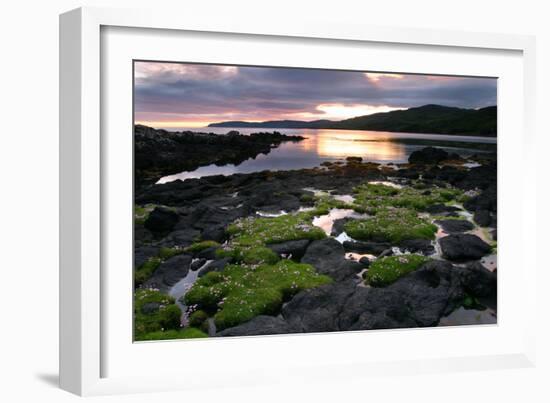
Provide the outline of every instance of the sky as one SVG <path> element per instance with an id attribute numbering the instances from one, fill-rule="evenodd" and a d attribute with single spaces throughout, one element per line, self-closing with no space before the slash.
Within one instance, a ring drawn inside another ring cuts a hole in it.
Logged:
<path id="1" fill-rule="evenodd" d="M 136 61 L 134 65 L 134 78 L 135 122 L 157 128 L 205 127 L 211 123 L 233 120 L 253 121 L 280 120 L 286 119 L 309 121 L 321 119 L 340 120 L 380 112 L 385 112 L 430 104 L 436 104 L 467 108 L 478 108 L 496 105 L 497 79 L 483 78 L 365 72 L 332 70 L 271 67 L 255 67 Z"/>

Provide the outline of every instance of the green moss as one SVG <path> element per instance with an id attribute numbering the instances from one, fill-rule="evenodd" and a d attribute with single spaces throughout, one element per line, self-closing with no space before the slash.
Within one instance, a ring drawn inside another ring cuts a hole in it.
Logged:
<path id="1" fill-rule="evenodd" d="M 138 338 L 136 338 L 136 341 L 168 340 L 179 339 L 184 339 L 205 338 L 209 336 L 204 332 L 199 329 L 193 327 L 189 327 L 179 330 L 175 330 L 159 331 L 147 333 L 142 335 Z"/>
<path id="2" fill-rule="evenodd" d="M 172 247 L 170 248 L 166 247 L 162 247 L 159 252 L 158 257 L 160 257 L 162 260 L 166 260 L 170 258 L 180 254 L 184 252 L 183 248 L 177 247 Z"/>
<path id="3" fill-rule="evenodd" d="M 218 258 L 229 257 L 234 263 L 257 264 L 267 263 L 270 264 L 274 264 L 280 259 L 278 255 L 270 249 L 262 246 L 252 247 L 243 247 L 237 246 L 235 247 L 230 247 L 226 249 L 220 249 L 216 251 L 216 255 Z"/>
<path id="4" fill-rule="evenodd" d="M 270 218 L 247 218 L 239 220 L 228 227 L 227 231 L 231 236 L 231 244 L 241 246 L 262 246 L 266 244 L 302 239 L 311 239 L 309 240 L 321 239 L 326 236 L 323 230 L 311 224 L 311 217 L 308 211 L 303 213 L 291 214 Z"/>
<path id="5" fill-rule="evenodd" d="M 151 212 L 152 211 L 153 211 L 156 206 L 157 205 L 152 204 L 148 204 L 144 206 L 134 205 L 134 221 L 136 225 L 143 225 L 146 220 Z"/>
<path id="6" fill-rule="evenodd" d="M 318 286 L 331 282 L 331 278 L 317 274 L 311 265 L 295 263 L 289 260 L 282 260 L 275 264 L 264 264 L 259 266 L 233 265 L 227 266 L 222 273 L 210 272 L 196 282 L 186 295 L 185 300 L 187 305 L 197 305 L 199 309 L 214 313 L 214 320 L 217 328 L 222 329 L 234 326 L 247 321 L 260 314 L 274 314 L 278 312 L 283 302 L 301 290 Z"/>
<path id="7" fill-rule="evenodd" d="M 346 223 L 344 227 L 347 234 L 351 237 L 359 240 L 388 241 L 394 243 L 398 243 L 404 240 L 411 239 L 433 239 L 438 227 L 417 216 L 416 212 L 405 209 L 388 209 L 386 210 L 381 210 L 374 216 L 369 218 L 358 220 L 352 220 Z"/>
<path id="8" fill-rule="evenodd" d="M 381 184 L 364 184 L 354 188 L 355 198 L 353 208 L 358 212 L 374 214 L 382 209 L 393 208 L 406 208 L 421 211 L 425 210 L 430 205 L 441 203 L 447 203 L 459 197 L 463 194 L 460 190 L 452 188 L 446 188 L 434 187 L 426 189 L 419 189 L 412 187 L 406 187 L 399 189 Z"/>
<path id="9" fill-rule="evenodd" d="M 217 242 L 212 240 L 203 240 L 205 241 L 196 242 L 189 246 L 189 247 L 185 248 L 185 252 L 194 253 L 198 253 L 206 249 L 213 247 L 218 247 L 221 245 Z"/>
<path id="10" fill-rule="evenodd" d="M 430 259 L 420 255 L 410 254 L 411 255 L 391 256 L 382 258 L 375 261 L 368 270 L 366 276 L 366 282 L 371 285 L 377 287 L 389 285 L 401 277 L 419 268 L 421 265 L 430 260 Z"/>
<path id="11" fill-rule="evenodd" d="M 175 304 L 175 300 L 167 295 L 163 294 L 156 290 L 144 289 L 140 289 L 135 292 L 134 297 L 134 331 L 136 340 L 141 339 L 145 334 L 154 332 L 180 328 L 181 310 Z"/>
<path id="12" fill-rule="evenodd" d="M 158 267 L 162 263 L 162 259 L 159 257 L 150 257 L 147 261 L 137 268 L 135 269 L 134 274 L 134 282 L 136 287 L 144 283 L 152 274 Z"/>
<path id="13" fill-rule="evenodd" d="M 208 314 L 204 311 L 202 310 L 198 310 L 194 312 L 189 316 L 189 324 L 190 326 L 199 328 L 206 322 L 208 318 Z"/>

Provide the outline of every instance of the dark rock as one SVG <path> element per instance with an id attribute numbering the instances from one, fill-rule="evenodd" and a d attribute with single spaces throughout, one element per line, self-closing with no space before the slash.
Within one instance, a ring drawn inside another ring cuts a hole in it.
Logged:
<path id="1" fill-rule="evenodd" d="M 478 262 L 474 262 L 462 267 L 458 268 L 462 284 L 467 293 L 475 297 L 486 297 L 496 295 L 497 289 L 497 277 L 496 273 L 490 271 Z"/>
<path id="2" fill-rule="evenodd" d="M 368 242 L 356 241 L 346 241 L 342 244 L 346 252 L 353 252 L 361 254 L 369 254 L 378 255 L 386 250 L 392 246 L 388 243 Z"/>
<path id="3" fill-rule="evenodd" d="M 493 222 L 493 218 L 491 213 L 487 210 L 476 210 L 474 214 L 474 221 L 479 225 L 483 227 L 487 227 L 491 226 Z"/>
<path id="4" fill-rule="evenodd" d="M 346 282 L 330 284 L 319 287 L 302 291 L 293 298 L 284 306 L 282 312 L 283 316 L 288 323 L 299 332 L 312 332 L 335 331 L 340 330 L 339 322 L 339 318 L 342 308 L 351 294 L 353 294 L 356 288 L 354 282 L 348 281 Z"/>
<path id="5" fill-rule="evenodd" d="M 393 249 L 389 248 L 388 248 L 378 255 L 377 258 L 381 258 L 389 256 L 393 256 L 394 254 L 394 253 Z"/>
<path id="6" fill-rule="evenodd" d="M 333 236 L 337 236 L 341 234 L 341 233 L 345 231 L 344 227 L 347 222 L 348 222 L 353 219 L 346 217 L 344 218 L 338 219 L 333 221 L 333 227 L 332 225 L 331 235 Z"/>
<path id="7" fill-rule="evenodd" d="M 446 233 L 450 234 L 461 233 L 474 229 L 474 225 L 470 221 L 464 220 L 436 220 L 435 223 L 439 224 Z"/>
<path id="8" fill-rule="evenodd" d="M 460 208 L 454 206 L 450 206 L 442 204 L 436 204 L 429 206 L 426 208 L 426 212 L 436 215 L 455 216 L 457 216 L 457 212 L 460 211 Z"/>
<path id="9" fill-rule="evenodd" d="M 470 234 L 454 234 L 441 238 L 439 241 L 443 256 L 447 259 L 457 261 L 477 260 L 489 253 L 491 251 L 491 247 L 477 236 Z"/>
<path id="10" fill-rule="evenodd" d="M 195 239 L 201 235 L 199 230 L 189 228 L 191 229 L 173 231 L 173 232 L 169 233 L 167 237 L 162 241 L 163 246 L 169 246 L 167 247 L 176 246 L 185 247 L 191 245 Z"/>
<path id="11" fill-rule="evenodd" d="M 180 254 L 169 259 L 160 264 L 158 268 L 154 271 L 152 275 L 144 284 L 144 288 L 157 288 L 162 291 L 166 291 L 184 277 L 188 274 L 192 258 L 190 255 Z"/>
<path id="12" fill-rule="evenodd" d="M 219 272 L 223 270 L 228 263 L 229 265 L 230 259 L 228 258 L 222 258 L 224 259 L 215 260 L 209 263 L 199 272 L 198 277 L 201 277 L 212 271 L 216 271 Z"/>
<path id="13" fill-rule="evenodd" d="M 490 233 L 494 241 L 497 241 L 497 229 L 493 229 L 495 230 L 490 231 Z"/>
<path id="14" fill-rule="evenodd" d="M 279 255 L 283 255 L 287 256 L 292 255 L 292 259 L 301 259 L 304 255 L 307 248 L 310 242 L 309 240 L 306 239 L 302 240 L 296 240 L 279 243 L 266 245 L 269 248 Z"/>
<path id="15" fill-rule="evenodd" d="M 367 268 L 369 267 L 371 263 L 370 259 L 365 256 L 364 256 L 360 258 L 358 262 L 364 267 L 362 268 Z"/>
<path id="16" fill-rule="evenodd" d="M 302 257 L 301 262 L 313 265 L 320 274 L 328 275 L 337 281 L 341 281 L 356 277 L 356 274 L 362 270 L 362 265 L 357 262 L 350 261 L 345 258 L 345 251 L 341 244 L 333 238 L 326 238 L 326 239 L 314 241 L 309 245 L 304 256 Z"/>
<path id="17" fill-rule="evenodd" d="M 216 251 L 220 248 L 217 246 L 216 246 L 204 249 L 196 254 L 196 257 L 201 259 L 210 260 L 215 260 L 216 258 Z"/>
<path id="18" fill-rule="evenodd" d="M 156 257 L 159 252 L 160 248 L 155 246 L 143 246 L 135 248 L 134 253 L 134 268 L 138 268 L 152 257 Z"/>
<path id="19" fill-rule="evenodd" d="M 409 163 L 414 164 L 437 164 L 443 160 L 448 159 L 448 153 L 442 149 L 434 147 L 428 147 L 412 152 L 409 158 Z"/>
<path id="20" fill-rule="evenodd" d="M 430 255 L 434 253 L 435 249 L 430 240 L 422 239 L 413 239 L 411 240 L 405 240 L 400 243 L 399 246 L 400 249 L 413 253 L 421 253 L 425 255 Z"/>
<path id="21" fill-rule="evenodd" d="M 179 218 L 177 213 L 170 209 L 163 207 L 156 207 L 149 215 L 144 224 L 147 229 L 154 233 L 159 234 L 170 232 L 176 224 Z"/>
<path id="22" fill-rule="evenodd" d="M 222 331 L 217 333 L 216 336 L 220 336 L 224 337 L 235 336 L 265 335 L 294 333 L 295 331 L 285 320 L 279 317 L 260 315 L 245 323 L 234 327 L 225 329 Z"/>
<path id="23" fill-rule="evenodd" d="M 193 271 L 197 270 L 203 266 L 206 262 L 206 259 L 202 258 L 196 258 L 198 259 L 193 259 L 193 260 L 190 265 L 190 270 Z"/>
<path id="24" fill-rule="evenodd" d="M 351 330 L 434 326 L 438 323 L 440 318 L 450 313 L 460 304 L 464 297 L 459 275 L 450 263 L 442 261 L 432 261 L 427 263 L 415 272 L 403 277 L 393 284 L 385 288 L 371 288 L 363 295 L 355 295 L 346 302 L 346 307 L 353 307 L 349 314 L 345 308 L 341 315 L 341 323 L 343 328 L 349 326 Z M 354 316 L 361 311 L 363 312 L 354 321 Z"/>

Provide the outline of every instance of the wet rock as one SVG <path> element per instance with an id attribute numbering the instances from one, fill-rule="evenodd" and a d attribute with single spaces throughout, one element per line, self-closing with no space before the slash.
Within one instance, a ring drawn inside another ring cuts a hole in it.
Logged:
<path id="1" fill-rule="evenodd" d="M 195 271 L 202 267 L 206 262 L 206 259 L 202 258 L 196 258 L 198 259 L 193 259 L 190 265 L 190 269 L 191 271 Z"/>
<path id="2" fill-rule="evenodd" d="M 216 336 L 221 336 L 223 337 L 236 336 L 263 335 L 295 333 L 295 331 L 283 318 L 264 315 L 260 315 L 249 321 L 235 327 L 225 329 L 222 331 L 217 333 Z"/>
<path id="3" fill-rule="evenodd" d="M 371 263 L 370 259 L 365 256 L 364 256 L 360 258 L 358 262 L 364 267 L 362 268 L 367 268 L 369 267 Z"/>
<path id="4" fill-rule="evenodd" d="M 339 242 L 332 238 L 326 238 L 326 239 L 314 241 L 310 244 L 301 260 L 302 263 L 310 264 L 315 267 L 318 273 L 328 275 L 337 281 L 341 281 L 356 277 L 356 274 L 362 270 L 362 265 L 356 262 L 345 259 L 345 252 L 343 247 Z"/>
<path id="5" fill-rule="evenodd" d="M 387 248 L 389 249 L 386 249 L 381 253 L 377 256 L 377 258 L 381 258 L 389 256 L 393 256 L 394 254 L 394 252 L 392 248 Z"/>
<path id="6" fill-rule="evenodd" d="M 428 147 L 412 152 L 409 158 L 409 163 L 414 164 L 437 164 L 442 161 L 448 158 L 449 154 L 441 148 L 431 147 Z"/>
<path id="7" fill-rule="evenodd" d="M 219 248 L 219 246 L 215 246 L 213 247 L 207 248 L 197 253 L 196 256 L 198 258 L 208 260 L 215 260 L 216 258 L 216 252 Z"/>
<path id="8" fill-rule="evenodd" d="M 299 293 L 293 298 L 283 307 L 282 314 L 286 321 L 299 332 L 312 332 L 335 331 L 340 330 L 339 320 L 340 313 L 349 296 L 355 292 L 356 286 L 352 281 L 335 283 L 311 289 L 305 290 Z"/>
<path id="9" fill-rule="evenodd" d="M 462 233 L 474 229 L 474 225 L 470 221 L 464 220 L 436 220 L 435 223 L 439 224 L 446 233 L 451 234 Z"/>
<path id="10" fill-rule="evenodd" d="M 172 246 L 178 246 L 185 247 L 191 245 L 196 238 L 200 236 L 200 231 L 193 229 L 188 229 L 184 230 L 180 230 L 171 232 L 162 242 L 163 246 L 171 247 Z"/>
<path id="11" fill-rule="evenodd" d="M 491 247 L 477 236 L 470 234 L 454 234 L 441 238 L 439 241 L 443 256 L 447 259 L 457 261 L 477 260 L 489 253 L 491 251 Z"/>
<path id="12" fill-rule="evenodd" d="M 468 264 L 464 267 L 460 267 L 459 269 L 461 281 L 464 288 L 467 293 L 475 297 L 481 297 L 496 296 L 497 288 L 497 277 L 496 273 L 490 271 L 478 262 Z"/>
<path id="13" fill-rule="evenodd" d="M 229 258 L 222 258 L 224 259 L 215 260 L 209 263 L 199 272 L 198 277 L 201 277 L 212 271 L 216 271 L 220 272 L 221 271 L 229 264 L 230 260 Z"/>
<path id="14" fill-rule="evenodd" d="M 333 224 L 332 228 L 331 233 L 332 236 L 337 236 L 344 232 L 344 227 L 346 223 L 352 220 L 352 218 L 346 217 L 345 218 L 337 219 L 333 221 Z"/>
<path id="15" fill-rule="evenodd" d="M 149 215 L 144 224 L 147 229 L 156 234 L 160 234 L 169 232 L 173 229 L 177 222 L 179 217 L 177 213 L 170 209 L 163 207 L 156 207 Z"/>
<path id="16" fill-rule="evenodd" d="M 388 243 L 373 242 L 353 241 L 346 241 L 342 244 L 346 252 L 352 252 L 362 254 L 369 254 L 378 255 L 386 250 L 392 246 Z"/>
<path id="17" fill-rule="evenodd" d="M 435 249 L 430 240 L 422 239 L 413 239 L 411 240 L 405 240 L 400 243 L 399 246 L 400 249 L 413 253 L 421 253 L 424 255 L 430 255 L 434 253 Z"/>
<path id="18" fill-rule="evenodd" d="M 306 239 L 302 240 L 296 240 L 279 243 L 266 245 L 269 248 L 279 255 L 283 255 L 287 256 L 291 255 L 293 259 L 301 259 L 304 255 L 307 248 L 310 242 L 309 240 Z"/>
<path id="19" fill-rule="evenodd" d="M 189 271 L 192 258 L 190 255 L 180 254 L 169 259 L 160 264 L 158 268 L 154 271 L 152 275 L 144 284 L 144 288 L 156 288 L 162 291 L 166 291 L 187 275 Z"/>

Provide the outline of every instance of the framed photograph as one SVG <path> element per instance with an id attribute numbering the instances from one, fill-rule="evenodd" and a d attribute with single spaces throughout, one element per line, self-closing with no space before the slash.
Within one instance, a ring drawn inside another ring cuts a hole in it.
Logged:
<path id="1" fill-rule="evenodd" d="M 60 378 L 62 388 L 82 395 L 289 382 L 299 379 L 326 380 L 386 373 L 411 373 L 530 366 L 534 361 L 533 324 L 536 261 L 527 251 L 529 234 L 535 230 L 534 179 L 517 168 L 528 162 L 533 145 L 534 39 L 524 36 L 382 28 L 309 22 L 299 26 L 208 19 L 181 22 L 176 13 L 80 8 L 60 16 L 61 173 Z"/>

